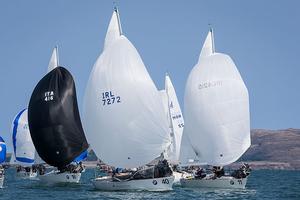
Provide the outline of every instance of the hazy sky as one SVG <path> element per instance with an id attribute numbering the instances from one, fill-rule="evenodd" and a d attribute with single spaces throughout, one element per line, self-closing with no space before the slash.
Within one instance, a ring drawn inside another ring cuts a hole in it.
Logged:
<path id="1" fill-rule="evenodd" d="M 139 52 L 150 74 L 158 88 L 164 88 L 164 77 L 166 70 L 170 74 L 180 102 L 183 106 L 183 97 L 186 80 L 191 69 L 196 63 L 207 32 L 209 23 L 213 25 L 214 31 L 216 50 L 230 55 L 235 62 L 248 88 L 250 96 L 251 118 L 251 128 L 258 128 L 279 129 L 292 127 L 299 128 L 300 122 L 300 2 L 291 0 L 273 1 L 262 0 L 242 1 L 238 0 L 220 1 L 209 0 L 205 1 L 196 0 L 192 1 L 157 0 L 147 1 L 132 0 L 124 1 L 117 1 L 120 12 L 123 32 L 135 46 Z M 0 56 L 1 60 L 0 73 L 0 92 L 1 96 L 0 111 L 0 135 L 11 144 L 11 124 L 14 117 L 19 111 L 27 106 L 33 89 L 39 80 L 45 75 L 53 47 L 59 44 L 60 64 L 68 69 L 73 75 L 75 79 L 80 109 L 81 109 L 83 96 L 88 77 L 94 63 L 102 51 L 104 38 L 113 9 L 113 1 L 87 0 L 0 0 Z"/>

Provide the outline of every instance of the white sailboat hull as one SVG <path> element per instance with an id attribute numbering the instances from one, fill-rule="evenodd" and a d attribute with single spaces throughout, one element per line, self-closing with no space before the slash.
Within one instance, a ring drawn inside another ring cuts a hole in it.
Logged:
<path id="1" fill-rule="evenodd" d="M 208 178 L 199 179 L 191 178 L 184 178 L 180 179 L 181 186 L 184 187 L 203 188 L 219 188 L 238 189 L 244 189 L 246 185 L 247 181 L 247 177 L 245 178 L 238 179 L 231 176 L 225 176 L 218 178 L 214 179 Z"/>
<path id="2" fill-rule="evenodd" d="M 97 178 L 92 181 L 93 184 L 96 189 L 101 190 L 111 191 L 130 190 L 136 190 L 157 191 L 168 191 L 172 190 L 172 186 L 174 181 L 174 176 L 160 178 L 146 179 L 133 180 L 117 181 L 112 181 L 111 177 L 106 176 L 106 177 Z"/>
<path id="3" fill-rule="evenodd" d="M 0 188 L 3 188 L 4 180 L 4 175 L 0 177 Z"/>
<path id="4" fill-rule="evenodd" d="M 37 172 L 33 172 L 19 171 L 21 172 L 17 172 L 16 175 L 17 178 L 26 179 L 33 179 L 37 177 Z"/>
<path id="5" fill-rule="evenodd" d="M 173 172 L 174 178 L 175 176 L 174 180 L 174 184 L 180 184 L 180 179 L 189 177 L 192 175 L 190 173 L 184 172 Z"/>
<path id="6" fill-rule="evenodd" d="M 180 179 L 183 178 L 183 174 L 179 172 L 173 172 L 174 178 L 174 184 L 180 184 Z"/>
<path id="7" fill-rule="evenodd" d="M 54 171 L 54 170 L 50 172 L 43 175 L 39 175 L 38 177 L 40 180 L 41 181 L 48 184 L 66 183 L 79 183 L 81 177 L 81 173 L 69 173 L 71 172 L 58 173 L 58 171 Z"/>

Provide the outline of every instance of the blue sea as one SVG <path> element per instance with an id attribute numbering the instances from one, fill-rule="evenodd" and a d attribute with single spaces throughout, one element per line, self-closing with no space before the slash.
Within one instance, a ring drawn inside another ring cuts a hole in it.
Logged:
<path id="1" fill-rule="evenodd" d="M 225 189 L 190 189 L 178 187 L 174 187 L 174 190 L 169 192 L 104 192 L 94 190 L 89 180 L 94 177 L 94 170 L 89 169 L 82 175 L 81 184 L 76 184 L 50 187 L 39 184 L 39 181 L 17 180 L 15 178 L 15 169 L 8 169 L 6 173 L 4 189 L 0 189 L 0 199 L 3 200 L 9 199 L 16 200 L 58 200 L 71 199 L 69 200 L 98 199 L 153 199 L 157 200 L 164 199 L 232 199 L 260 199 L 277 200 L 279 199 L 300 200 L 300 171 L 261 170 L 254 170 L 249 178 L 246 189 L 231 190 Z"/>

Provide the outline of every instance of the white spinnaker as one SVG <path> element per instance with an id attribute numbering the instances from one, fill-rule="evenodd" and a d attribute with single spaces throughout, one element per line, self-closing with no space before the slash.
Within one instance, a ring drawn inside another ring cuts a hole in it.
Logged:
<path id="1" fill-rule="evenodd" d="M 59 63 L 58 52 L 58 47 L 55 47 L 53 50 L 52 55 L 49 62 L 47 72 L 49 72 L 53 70 L 54 68 L 58 67 Z"/>
<path id="2" fill-rule="evenodd" d="M 179 157 L 181 142 L 183 129 L 184 125 L 184 121 L 180 106 L 177 97 L 174 87 L 169 76 L 167 75 L 166 74 L 165 81 L 165 89 L 167 97 L 168 103 L 167 101 L 168 106 L 168 110 L 170 125 L 172 131 L 171 134 L 171 138 L 173 138 L 173 151 L 171 157 L 171 158 L 173 162 L 177 162 L 179 161 Z"/>
<path id="3" fill-rule="evenodd" d="M 108 164 L 115 166 L 126 167 L 135 167 L 143 165 L 158 157 L 167 147 L 170 143 L 170 138 L 168 132 L 168 123 L 164 115 L 162 102 L 158 91 L 147 71 L 136 49 L 126 37 L 122 35 L 117 22 L 118 18 L 118 14 L 115 9 L 106 35 L 110 35 L 117 31 L 120 35 L 117 37 L 110 37 L 109 41 L 106 38 L 104 50 L 96 62 L 90 75 L 85 94 L 83 110 L 83 124 L 87 138 L 99 158 Z"/>
<path id="4" fill-rule="evenodd" d="M 212 32 L 210 31 L 203 46 L 200 57 L 198 62 L 189 75 L 185 90 L 184 104 L 185 114 L 185 126 L 184 133 L 188 138 L 194 151 L 197 156 L 200 163 L 206 163 L 210 165 L 226 165 L 234 162 L 250 147 L 250 124 L 248 91 L 232 59 L 227 55 L 219 53 L 215 53 L 213 49 L 213 43 Z"/>
<path id="5" fill-rule="evenodd" d="M 28 122 L 27 113 L 27 109 L 24 109 L 15 117 L 12 125 L 13 141 L 14 158 L 13 158 L 16 162 L 14 163 L 24 166 L 29 166 L 33 164 L 34 163 L 35 153 L 35 148 L 32 141 L 29 129 Z"/>

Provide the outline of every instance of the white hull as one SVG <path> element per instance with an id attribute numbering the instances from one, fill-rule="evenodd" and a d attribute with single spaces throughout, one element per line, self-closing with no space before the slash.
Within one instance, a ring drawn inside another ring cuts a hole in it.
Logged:
<path id="1" fill-rule="evenodd" d="M 17 178 L 26 179 L 33 179 L 37 178 L 37 172 L 33 172 L 19 171 L 21 172 L 17 172 L 16 175 Z"/>
<path id="2" fill-rule="evenodd" d="M 180 179 L 181 186 L 184 187 L 204 188 L 217 188 L 240 189 L 244 189 L 246 185 L 247 181 L 247 177 L 245 178 L 238 179 L 230 176 L 225 176 L 218 178 L 214 179 L 208 178 L 199 179 L 191 178 L 184 178 Z"/>
<path id="3" fill-rule="evenodd" d="M 4 178 L 4 175 L 0 177 L 0 188 L 3 188 L 4 180 L 5 176 Z"/>
<path id="4" fill-rule="evenodd" d="M 52 171 L 43 175 L 39 175 L 38 177 L 42 182 L 50 184 L 65 183 L 79 183 L 81 177 L 81 173 L 69 173 L 71 172 L 58 173 L 58 171 Z"/>
<path id="5" fill-rule="evenodd" d="M 157 191 L 168 191 L 172 190 L 172 186 L 174 181 L 174 176 L 160 178 L 146 179 L 133 180 L 123 181 L 112 181 L 111 177 L 106 176 L 106 177 L 97 178 L 92 181 L 93 184 L 96 189 L 101 190 L 111 191 L 128 190 L 136 190 Z"/>
<path id="6" fill-rule="evenodd" d="M 180 184 L 180 179 L 189 177 L 190 176 L 192 175 L 186 172 L 173 172 L 174 178 L 175 176 L 174 180 L 174 184 Z"/>

